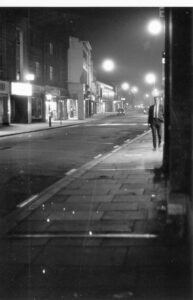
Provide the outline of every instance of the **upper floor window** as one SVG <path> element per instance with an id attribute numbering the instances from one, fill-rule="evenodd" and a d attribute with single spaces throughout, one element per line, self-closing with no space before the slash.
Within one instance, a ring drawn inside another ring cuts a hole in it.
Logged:
<path id="1" fill-rule="evenodd" d="M 37 60 L 35 63 L 35 68 L 36 78 L 39 78 L 40 76 L 40 64 Z"/>
<path id="2" fill-rule="evenodd" d="M 49 54 L 52 55 L 53 55 L 53 43 L 50 42 L 49 45 Z"/>
<path id="3" fill-rule="evenodd" d="M 53 66 L 50 66 L 49 69 L 49 79 L 52 80 L 53 80 Z"/>

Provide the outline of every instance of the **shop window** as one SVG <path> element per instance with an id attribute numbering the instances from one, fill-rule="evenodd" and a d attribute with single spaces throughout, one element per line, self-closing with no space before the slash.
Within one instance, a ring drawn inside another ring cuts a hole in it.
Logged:
<path id="1" fill-rule="evenodd" d="M 32 97 L 32 119 L 42 119 L 42 101 L 41 97 L 37 97 L 39 96 L 35 97 Z"/>

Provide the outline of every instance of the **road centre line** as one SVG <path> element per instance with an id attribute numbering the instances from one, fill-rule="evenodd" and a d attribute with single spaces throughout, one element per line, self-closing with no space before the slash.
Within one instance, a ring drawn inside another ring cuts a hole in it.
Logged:
<path id="1" fill-rule="evenodd" d="M 34 195 L 24 201 L 17 205 L 18 208 L 21 208 L 25 206 L 34 200 L 38 197 L 38 194 Z"/>
<path id="2" fill-rule="evenodd" d="M 158 236 L 159 235 L 146 233 L 147 234 L 139 233 L 94 233 L 89 232 L 84 234 L 82 233 L 58 233 L 52 234 L 53 233 L 48 233 L 28 234 L 11 234 L 7 237 L 10 238 L 111 238 L 109 239 L 114 238 L 120 239 L 124 238 L 139 239 L 148 239 L 157 238 Z"/>
<path id="3" fill-rule="evenodd" d="M 98 154 L 98 155 L 93 158 L 96 159 L 102 156 L 102 154 Z"/>
<path id="4" fill-rule="evenodd" d="M 68 175 L 69 175 L 75 172 L 76 171 L 78 170 L 76 169 L 72 169 L 70 170 L 65 174 Z"/>

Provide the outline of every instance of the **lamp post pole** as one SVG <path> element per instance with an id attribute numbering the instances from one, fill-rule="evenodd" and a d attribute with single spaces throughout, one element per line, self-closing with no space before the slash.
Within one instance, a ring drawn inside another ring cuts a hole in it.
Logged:
<path id="1" fill-rule="evenodd" d="M 52 116 L 50 108 L 50 104 L 52 97 L 52 95 L 51 94 L 47 94 L 46 97 L 49 102 L 48 111 L 48 113 L 49 127 L 53 126 L 52 125 Z"/>

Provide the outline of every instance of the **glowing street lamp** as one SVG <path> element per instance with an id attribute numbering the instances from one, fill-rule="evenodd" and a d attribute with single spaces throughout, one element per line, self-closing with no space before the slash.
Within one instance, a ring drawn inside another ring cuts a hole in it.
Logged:
<path id="1" fill-rule="evenodd" d="M 131 92 L 134 94 L 136 94 L 138 91 L 138 87 L 134 86 L 131 88 Z"/>
<path id="2" fill-rule="evenodd" d="M 162 26 L 161 22 L 157 19 L 152 19 L 154 20 L 151 20 L 148 24 L 147 28 L 149 32 L 153 35 L 157 35 L 161 32 L 162 28 Z"/>
<path id="3" fill-rule="evenodd" d="M 134 86 L 132 86 L 130 90 L 130 99 L 132 107 L 134 107 L 135 97 L 135 95 L 138 91 L 138 87 Z"/>
<path id="4" fill-rule="evenodd" d="M 122 83 L 121 87 L 124 91 L 128 90 L 130 86 L 129 85 L 127 82 L 123 82 L 125 83 Z"/>
<path id="5" fill-rule="evenodd" d="M 155 87 L 152 91 L 152 96 L 155 97 L 159 96 L 160 95 L 160 91 L 156 88 Z"/>
<path id="6" fill-rule="evenodd" d="M 156 77 L 154 73 L 148 73 L 147 75 L 146 73 L 145 80 L 148 84 L 154 84 L 155 86 L 156 78 Z"/>
<path id="7" fill-rule="evenodd" d="M 31 73 L 29 73 L 25 75 L 25 79 L 28 81 L 33 81 L 35 79 L 35 75 Z"/>
<path id="8" fill-rule="evenodd" d="M 106 59 L 102 64 L 103 69 L 107 72 L 110 72 L 114 70 L 115 66 L 114 62 L 112 62 L 114 61 L 110 59 Z"/>

